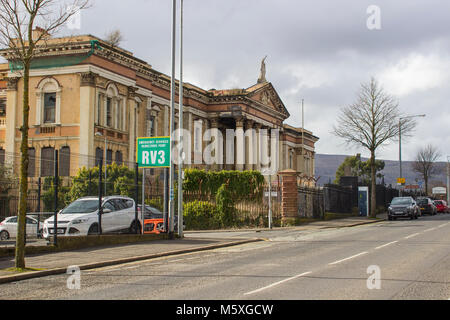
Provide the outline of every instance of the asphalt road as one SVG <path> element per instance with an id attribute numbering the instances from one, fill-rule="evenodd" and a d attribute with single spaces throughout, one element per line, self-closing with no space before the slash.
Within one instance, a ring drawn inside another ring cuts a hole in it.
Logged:
<path id="1" fill-rule="evenodd" d="M 53 276 L 0 285 L 0 299 L 147 299 L 246 300 L 359 299 L 390 299 L 450 300 L 450 214 L 431 216 L 425 216 L 414 221 L 406 220 L 390 221 L 349 228 L 331 229 L 294 230 L 258 233 L 258 237 L 264 237 L 269 240 L 239 246 L 106 267 L 82 272 L 80 278 L 80 289 L 67 289 L 68 275 Z"/>

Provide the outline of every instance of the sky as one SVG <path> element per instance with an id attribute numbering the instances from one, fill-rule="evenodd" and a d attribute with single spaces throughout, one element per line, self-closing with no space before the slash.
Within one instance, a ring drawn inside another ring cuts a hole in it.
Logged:
<path id="1" fill-rule="evenodd" d="M 410 138 L 402 140 L 402 160 L 414 160 L 418 149 L 432 143 L 441 153 L 439 160 L 445 161 L 450 153 L 450 50 L 450 1 L 436 0 L 369 0 L 225 0 L 184 0 L 184 80 L 205 89 L 247 88 L 256 83 L 262 58 L 266 55 L 267 80 L 273 84 L 291 115 L 286 124 L 301 126 L 301 99 L 305 101 L 305 127 L 321 139 L 316 143 L 316 152 L 323 154 L 361 154 L 366 157 L 370 154 L 362 148 L 349 145 L 331 133 L 341 108 L 355 102 L 361 83 L 368 83 L 373 76 L 387 92 L 395 97 L 399 104 L 400 112 L 406 115 L 426 114 L 426 118 L 417 118 L 417 128 Z M 149 63 L 154 69 L 169 75 L 171 68 L 171 0 L 91 0 L 92 7 L 82 12 L 80 30 L 61 30 L 67 33 L 91 34 L 103 38 L 109 31 L 120 29 L 124 38 L 120 46 Z M 399 160 L 398 142 L 394 141 L 377 151 L 378 159 Z"/>

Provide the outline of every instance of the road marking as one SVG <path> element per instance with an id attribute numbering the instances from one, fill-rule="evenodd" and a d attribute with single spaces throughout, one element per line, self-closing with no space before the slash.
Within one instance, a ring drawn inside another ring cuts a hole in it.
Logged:
<path id="1" fill-rule="evenodd" d="M 282 280 L 267 286 L 256 290 L 245 293 L 244 295 L 249 295 L 257 293 L 267 289 L 271 288 L 289 281 L 291 281 L 304 276 L 308 275 L 312 273 L 312 271 L 309 271 L 295 276 L 293 277 Z"/>
<path id="2" fill-rule="evenodd" d="M 388 243 L 375 248 L 375 250 L 377 250 L 388 246 L 393 244 L 398 243 L 398 241 L 394 241 L 389 243 Z"/>
<path id="3" fill-rule="evenodd" d="M 421 233 L 416 233 L 411 235 L 410 235 L 406 237 L 403 238 L 405 239 L 409 239 L 414 237 L 420 234 Z"/>
<path id="4" fill-rule="evenodd" d="M 352 259 L 359 256 L 367 254 L 369 252 L 364 252 L 360 253 L 350 257 L 336 261 L 332 263 L 329 263 L 329 265 L 333 265 L 338 264 L 345 261 Z"/>

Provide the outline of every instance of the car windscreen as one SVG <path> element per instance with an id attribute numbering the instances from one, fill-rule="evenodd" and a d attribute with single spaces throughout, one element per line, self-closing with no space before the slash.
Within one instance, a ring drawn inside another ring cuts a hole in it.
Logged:
<path id="1" fill-rule="evenodd" d="M 69 205 L 64 209 L 61 212 L 61 214 L 73 214 L 90 213 L 95 211 L 98 209 L 98 205 L 99 201 L 97 200 L 77 200 Z"/>
<path id="2" fill-rule="evenodd" d="M 405 198 L 394 198 L 391 203 L 391 205 L 410 205 L 411 203 L 411 199 Z"/>
<path id="3" fill-rule="evenodd" d="M 417 199 L 417 203 L 420 205 L 428 205 L 428 201 L 425 197 L 425 199 Z"/>

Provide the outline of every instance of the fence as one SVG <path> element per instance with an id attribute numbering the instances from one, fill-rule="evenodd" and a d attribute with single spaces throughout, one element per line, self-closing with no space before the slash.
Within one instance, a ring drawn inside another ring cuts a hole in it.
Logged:
<path id="1" fill-rule="evenodd" d="M 298 198 L 299 216 L 302 217 L 321 219 L 324 217 L 325 208 L 324 207 L 324 191 L 320 189 L 311 188 L 307 188 L 300 187 L 298 190 Z"/>
<path id="2" fill-rule="evenodd" d="M 326 185 L 323 187 L 324 197 L 324 201 L 325 211 L 333 213 L 352 213 L 352 208 L 355 204 L 353 198 L 354 200 L 354 195 L 353 190 L 348 188 L 335 185 Z"/>

